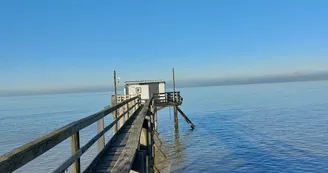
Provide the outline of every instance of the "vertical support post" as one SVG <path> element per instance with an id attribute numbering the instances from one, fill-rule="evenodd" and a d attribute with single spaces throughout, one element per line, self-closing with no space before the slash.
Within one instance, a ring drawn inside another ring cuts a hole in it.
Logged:
<path id="1" fill-rule="evenodd" d="M 130 103 L 129 101 L 126 105 L 125 109 L 127 109 L 125 110 L 129 112 L 125 115 L 125 120 L 127 121 L 130 116 L 130 111 L 128 111 L 130 107 Z"/>
<path id="2" fill-rule="evenodd" d="M 134 100 L 129 103 L 131 103 L 130 106 L 134 106 L 135 102 Z M 135 107 L 131 109 L 131 115 L 134 113 Z"/>
<path id="3" fill-rule="evenodd" d="M 105 135 L 102 135 L 98 140 L 97 146 L 98 150 L 98 153 L 100 153 L 103 149 L 105 145 Z M 97 129 L 98 133 L 101 133 L 104 129 L 104 118 L 103 118 L 97 121 Z"/>
<path id="4" fill-rule="evenodd" d="M 150 106 L 151 112 L 151 113 L 150 117 L 152 129 L 151 128 L 152 132 L 154 129 L 155 119 L 156 107 L 153 105 L 155 105 L 155 101 L 153 100 L 152 99 L 151 108 Z"/>
<path id="5" fill-rule="evenodd" d="M 131 110 L 130 115 L 134 114 L 134 111 L 135 107 L 132 109 Z M 130 102 L 131 104 L 130 105 L 131 107 L 135 105 L 133 104 L 136 102 L 132 101 Z"/>
<path id="6" fill-rule="evenodd" d="M 178 121 L 178 115 L 177 108 L 178 107 L 174 106 L 174 128 L 176 129 L 180 128 L 177 126 L 179 126 Z"/>
<path id="7" fill-rule="evenodd" d="M 157 109 L 155 106 L 154 120 L 154 126 L 156 133 L 158 130 L 157 117 Z"/>
<path id="8" fill-rule="evenodd" d="M 148 172 L 151 173 L 153 172 L 153 157 L 152 146 L 153 148 L 152 141 L 152 134 L 150 130 L 151 130 L 150 120 L 148 120 Z"/>
<path id="9" fill-rule="evenodd" d="M 71 155 L 74 155 L 80 148 L 80 143 L 79 132 L 77 132 L 70 137 L 71 145 Z M 78 159 L 73 163 L 71 167 L 72 171 L 72 173 L 80 173 L 80 158 Z"/>
<path id="10" fill-rule="evenodd" d="M 120 123 L 120 128 L 124 125 L 125 121 L 125 117 L 123 117 L 125 116 L 121 117 L 119 121 Z M 120 106 L 119 112 L 119 116 L 121 116 L 124 112 L 124 106 L 122 106 L 121 108 Z"/>
<path id="11" fill-rule="evenodd" d="M 174 68 L 172 68 L 172 81 L 173 95 L 173 102 L 175 102 L 175 75 Z"/>
<path id="12" fill-rule="evenodd" d="M 117 104 L 117 95 L 116 80 L 116 71 L 114 71 L 114 100 L 112 100 L 112 105 Z M 117 123 L 115 123 L 115 125 L 113 127 L 113 133 L 114 135 L 117 131 L 118 130 Z M 113 120 L 114 122 L 117 118 L 117 111 L 116 109 L 113 113 Z"/>
<path id="13" fill-rule="evenodd" d="M 145 164 L 146 172 L 148 173 L 148 168 L 149 170 L 148 163 L 149 158 L 148 151 L 148 144 L 149 146 L 148 140 L 149 142 L 148 137 L 149 137 L 148 134 L 148 128 L 146 127 L 148 126 L 147 119 L 144 119 L 143 126 L 141 132 L 139 141 L 140 145 L 140 151 L 144 151 L 146 155 L 145 156 Z M 146 125 L 147 123 L 147 126 Z"/>
<path id="14" fill-rule="evenodd" d="M 150 107 L 150 113 L 151 111 L 150 118 L 150 125 L 153 125 L 154 123 L 155 108 L 154 104 L 154 100 L 153 100 Z"/>
<path id="15" fill-rule="evenodd" d="M 153 138 L 152 129 L 151 116 L 153 115 L 150 115 L 150 119 L 147 120 L 148 128 L 148 156 L 148 171 L 149 173 L 153 173 L 154 160 L 153 157 L 154 159 L 153 146 Z"/>
<path id="16" fill-rule="evenodd" d="M 173 89 L 173 95 L 174 111 L 174 128 L 177 129 L 178 129 L 178 114 L 175 101 L 176 100 L 175 85 L 175 75 L 174 68 L 172 68 L 172 73 L 173 77 L 172 82 L 173 87 L 172 85 Z"/>
<path id="17" fill-rule="evenodd" d="M 131 107 L 131 100 L 127 105 L 127 109 L 128 111 Z M 131 109 L 128 113 L 128 119 L 132 114 L 131 113 Z"/>
<path id="18" fill-rule="evenodd" d="M 148 145 L 148 137 L 147 128 L 143 127 L 141 131 L 140 140 L 139 139 L 140 143 L 140 144 L 143 148 L 144 150 Z"/>
<path id="19" fill-rule="evenodd" d="M 154 172 L 154 160 L 155 156 L 154 139 L 153 140 L 154 132 L 154 119 L 156 108 L 154 105 L 155 101 L 153 99 L 150 107 L 151 111 L 150 118 L 148 121 L 148 132 L 149 138 L 148 136 L 149 144 L 148 148 L 149 158 L 149 172 L 152 173 Z"/>
<path id="20" fill-rule="evenodd" d="M 133 104 L 137 104 L 136 105 L 134 109 L 134 113 L 138 108 L 138 103 L 137 105 L 138 100 L 136 98 L 133 102 L 135 103 Z"/>

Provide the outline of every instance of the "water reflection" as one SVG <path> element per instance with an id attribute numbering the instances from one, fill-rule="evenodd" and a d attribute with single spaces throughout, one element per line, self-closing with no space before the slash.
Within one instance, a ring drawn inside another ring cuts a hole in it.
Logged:
<path id="1" fill-rule="evenodd" d="M 183 151 L 184 151 L 181 146 L 179 131 L 179 129 L 174 129 L 174 133 L 175 139 L 174 138 L 175 143 L 174 144 L 175 154 L 176 162 L 181 163 L 183 162 L 183 157 L 184 159 L 183 154 L 184 156 Z"/>

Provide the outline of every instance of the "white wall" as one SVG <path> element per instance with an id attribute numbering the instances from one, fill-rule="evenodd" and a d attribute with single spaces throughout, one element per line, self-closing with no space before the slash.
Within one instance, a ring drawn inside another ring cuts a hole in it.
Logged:
<path id="1" fill-rule="evenodd" d="M 159 93 L 165 93 L 166 92 L 166 88 L 165 83 L 160 83 L 159 86 Z"/>
<path id="2" fill-rule="evenodd" d="M 144 100 L 150 99 L 150 94 L 159 93 L 164 93 L 166 92 L 165 83 L 151 83 L 149 84 L 142 84 L 144 85 L 134 84 L 128 85 L 126 90 L 126 94 L 130 95 L 135 96 L 139 94 L 141 95 L 141 99 Z M 136 88 L 141 88 L 141 93 L 137 93 Z"/>
<path id="3" fill-rule="evenodd" d="M 137 85 L 128 85 L 128 92 L 127 94 L 131 95 L 135 96 L 133 95 L 138 95 L 137 90 L 136 92 L 136 88 L 140 87 L 141 89 L 141 93 L 138 93 L 141 95 L 141 99 L 149 99 L 149 89 L 148 85 L 139 85 L 135 84 Z"/>

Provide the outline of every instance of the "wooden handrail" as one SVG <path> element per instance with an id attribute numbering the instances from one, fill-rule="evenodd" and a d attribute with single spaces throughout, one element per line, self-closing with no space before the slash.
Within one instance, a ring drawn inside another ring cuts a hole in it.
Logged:
<path id="1" fill-rule="evenodd" d="M 82 154 L 86 152 L 97 140 L 109 130 L 125 115 L 137 105 L 137 103 L 136 103 L 129 109 L 122 114 L 115 120 L 110 124 L 104 128 L 104 130 L 99 133 L 90 140 L 81 148 L 73 155 L 69 158 L 60 166 L 55 170 L 54 169 L 53 173 L 61 173 L 63 172 L 79 158 L 83 155 Z"/>
<path id="2" fill-rule="evenodd" d="M 151 97 L 155 100 L 155 104 L 157 105 L 162 104 L 167 104 L 165 105 L 172 104 L 176 104 L 178 105 L 182 103 L 182 96 L 181 98 L 180 93 L 178 90 L 177 92 L 173 92 L 159 93 L 153 94 L 153 97 Z"/>
<path id="3" fill-rule="evenodd" d="M 175 91 L 177 92 L 169 92 L 161 93 L 157 93 L 153 94 L 154 96 L 157 95 L 164 95 L 176 93 L 174 94 L 179 95 L 180 93 L 180 91 Z"/>
<path id="4" fill-rule="evenodd" d="M 46 135 L 26 144 L 11 151 L 5 154 L 0 156 L 0 169 L 2 173 L 12 172 L 54 147 L 66 139 L 77 133 L 82 129 L 92 124 L 128 103 L 135 100 L 141 98 L 138 96 L 132 98 L 118 104 L 114 105 L 87 117 L 71 123 L 50 133 L 50 134 Z M 76 155 L 83 154 L 83 147 L 78 150 Z M 113 122 L 111 128 L 119 119 L 119 118 Z M 99 132 L 95 137 L 101 136 Z M 108 130 L 106 126 L 107 132 Z M 88 145 L 90 141 L 89 140 Z"/>
<path id="5" fill-rule="evenodd" d="M 139 140 L 140 142 L 140 136 L 145 117 L 145 116 L 149 114 L 149 110 L 151 102 L 152 102 L 153 98 L 152 98 L 145 103 L 143 108 L 137 117 L 132 128 L 130 129 L 131 133 L 126 145 L 123 150 L 122 153 L 116 162 L 116 163 L 111 171 L 112 172 L 129 172 L 131 168 L 135 158 L 135 156 L 140 145 Z"/>

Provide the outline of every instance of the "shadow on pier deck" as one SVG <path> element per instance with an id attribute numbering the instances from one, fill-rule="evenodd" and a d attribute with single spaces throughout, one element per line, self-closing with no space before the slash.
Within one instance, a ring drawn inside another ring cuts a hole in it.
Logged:
<path id="1" fill-rule="evenodd" d="M 119 157 L 123 154 L 122 153 L 127 151 L 127 145 L 129 140 L 129 143 L 135 142 L 137 142 L 132 140 L 138 140 L 138 138 L 135 138 L 131 137 L 133 130 L 138 130 L 142 128 L 142 124 L 140 124 L 140 120 L 136 121 L 137 118 L 142 119 L 143 115 L 138 116 L 143 106 L 141 106 L 118 131 L 112 138 L 109 142 L 107 147 L 96 157 L 90 165 L 84 172 L 99 173 L 114 172 L 113 169 L 117 162 L 118 164 L 118 160 L 123 160 Z M 130 165 L 132 165 L 133 159 L 128 158 L 124 158 L 126 162 L 125 164 L 124 162 L 124 167 L 128 167 L 130 170 Z M 136 153 L 130 153 L 129 157 L 130 156 L 132 156 Z M 137 146 L 134 146 L 136 147 L 135 148 L 131 150 L 137 150 Z M 126 160 L 126 159 L 130 159 L 131 160 Z"/>
<path id="2" fill-rule="evenodd" d="M 150 173 L 156 170 L 154 166 L 155 151 L 156 147 L 154 141 L 154 137 L 157 137 L 157 109 L 163 107 L 173 105 L 182 112 L 177 106 L 183 102 L 179 92 L 175 93 L 161 93 L 153 96 L 152 99 L 146 101 L 142 104 L 139 96 L 133 97 L 125 96 L 116 104 L 107 107 L 103 110 L 87 117 L 71 123 L 51 133 L 36 140 L 19 147 L 12 151 L 0 156 L 0 173 L 8 173 L 16 170 L 49 150 L 70 137 L 71 145 L 71 157 L 67 158 L 56 170 L 49 170 L 49 172 L 60 173 L 64 172 L 71 167 L 71 172 L 76 173 L 82 172 L 80 166 L 80 158 L 93 144 L 97 142 L 98 150 L 98 154 L 87 168 L 83 172 L 88 173 L 129 172 L 133 172 Z M 80 131 L 86 127 L 97 122 L 98 133 L 82 147 L 80 145 Z M 110 130 L 112 128 L 114 135 L 106 145 L 104 134 Z M 112 113 L 113 115 L 113 121 L 108 125 L 104 127 L 104 117 Z"/>

